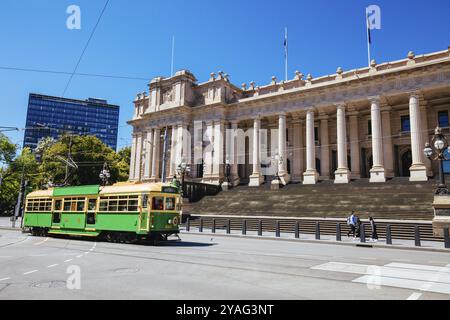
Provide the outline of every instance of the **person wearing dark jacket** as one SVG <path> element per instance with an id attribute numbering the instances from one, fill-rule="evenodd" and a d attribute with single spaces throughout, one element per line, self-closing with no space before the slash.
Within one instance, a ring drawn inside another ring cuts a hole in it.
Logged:
<path id="1" fill-rule="evenodd" d="M 375 222 L 373 218 L 373 216 L 372 218 L 370 215 L 369 220 L 371 227 L 372 233 L 372 237 L 371 237 L 374 242 L 378 241 L 377 227 Z"/>
<path id="2" fill-rule="evenodd" d="M 357 215 L 356 218 L 356 226 L 355 224 L 356 230 L 356 237 L 359 238 L 361 234 L 361 225 L 362 223 L 359 217 Z"/>

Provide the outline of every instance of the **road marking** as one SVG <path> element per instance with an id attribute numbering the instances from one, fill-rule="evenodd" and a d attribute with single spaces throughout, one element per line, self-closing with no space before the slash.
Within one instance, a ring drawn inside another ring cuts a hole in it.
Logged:
<path id="1" fill-rule="evenodd" d="M 30 271 L 23 273 L 23 275 L 28 275 L 39 271 L 37 270 L 34 270 Z"/>
<path id="2" fill-rule="evenodd" d="M 57 266 L 60 264 L 54 264 L 47 266 L 47 268 L 52 268 Z"/>
<path id="3" fill-rule="evenodd" d="M 450 294 L 450 268 L 440 267 L 425 265 L 406 264 L 400 263 L 391 263 L 384 266 L 367 265 L 336 262 L 329 262 L 324 264 L 313 267 L 310 269 L 332 272 L 336 272 L 358 274 L 363 276 L 353 280 L 354 283 L 369 284 L 375 283 L 379 286 L 385 286 L 410 289 L 425 292 L 432 292 L 446 294 Z"/>
<path id="4" fill-rule="evenodd" d="M 83 253 L 86 254 L 86 255 L 90 253 L 89 251 Z"/>
<path id="5" fill-rule="evenodd" d="M 69 259 L 64 261 L 65 263 L 70 262 L 74 259 Z"/>
<path id="6" fill-rule="evenodd" d="M 39 245 L 44 243 L 50 239 L 48 238 L 45 239 L 39 242 L 34 244 L 35 245 Z"/>
<path id="7" fill-rule="evenodd" d="M 406 299 L 409 300 L 419 300 L 422 295 L 422 293 L 418 293 L 416 292 L 412 294 Z"/>
<path id="8" fill-rule="evenodd" d="M 80 254 L 82 255 L 79 255 L 75 258 L 80 258 L 84 255 Z"/>
<path id="9" fill-rule="evenodd" d="M 11 279 L 10 277 L 8 277 L 0 279 L 0 281 L 5 281 Z"/>

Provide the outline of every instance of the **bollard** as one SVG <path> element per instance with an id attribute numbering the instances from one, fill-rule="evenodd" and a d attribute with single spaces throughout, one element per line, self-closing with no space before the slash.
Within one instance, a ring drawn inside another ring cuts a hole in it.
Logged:
<path id="1" fill-rule="evenodd" d="M 231 221 L 232 220 L 228 219 L 227 224 L 227 234 L 230 234 L 231 232 Z"/>
<path id="2" fill-rule="evenodd" d="M 364 223 L 361 223 L 360 228 L 360 242 L 362 243 L 366 243 L 365 228 L 365 227 Z"/>
<path id="3" fill-rule="evenodd" d="M 386 244 L 388 245 L 392 245 L 392 238 L 391 229 L 391 225 L 387 225 L 386 230 Z"/>
<path id="4" fill-rule="evenodd" d="M 295 225 L 295 238 L 298 239 L 300 238 L 300 223 L 297 221 Z"/>
<path id="5" fill-rule="evenodd" d="M 203 231 L 203 218 L 200 218 L 199 232 L 202 233 Z"/>
<path id="6" fill-rule="evenodd" d="M 186 231 L 189 232 L 190 230 L 190 218 L 187 218 L 186 223 Z"/>
<path id="7" fill-rule="evenodd" d="M 450 249 L 450 240 L 449 229 L 447 228 L 445 229 L 444 230 L 444 242 L 445 248 Z"/>
<path id="8" fill-rule="evenodd" d="M 336 241 L 342 241 L 341 236 L 341 224 L 339 223 L 337 223 L 336 228 Z"/>
<path id="9" fill-rule="evenodd" d="M 421 245 L 420 231 L 420 227 L 419 226 L 415 226 L 415 245 L 416 247 L 420 247 Z"/>
<path id="10" fill-rule="evenodd" d="M 242 235 L 246 235 L 247 231 L 247 221 L 244 219 L 242 223 Z"/>
<path id="11" fill-rule="evenodd" d="M 278 221 L 276 221 L 276 237 L 280 237 L 280 222 Z"/>
<path id="12" fill-rule="evenodd" d="M 212 233 L 214 233 L 216 232 L 216 221 L 217 220 L 213 219 L 212 224 L 212 231 L 211 229 Z"/>
<path id="13" fill-rule="evenodd" d="M 320 240 L 320 222 L 316 222 L 315 234 L 315 238 L 316 240 Z"/>
<path id="14" fill-rule="evenodd" d="M 262 220 L 259 220 L 258 225 L 258 236 L 262 236 L 262 232 L 263 228 Z"/>

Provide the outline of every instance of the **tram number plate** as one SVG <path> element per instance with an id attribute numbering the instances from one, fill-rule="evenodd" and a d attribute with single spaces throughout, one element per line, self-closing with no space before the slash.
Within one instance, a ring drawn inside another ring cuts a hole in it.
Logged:
<path id="1" fill-rule="evenodd" d="M 174 187 L 163 187 L 162 190 L 162 192 L 167 193 L 178 193 L 178 189 Z"/>

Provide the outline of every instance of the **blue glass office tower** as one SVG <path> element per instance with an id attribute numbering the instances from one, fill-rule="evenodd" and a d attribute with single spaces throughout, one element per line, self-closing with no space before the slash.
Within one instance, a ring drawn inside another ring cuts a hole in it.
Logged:
<path id="1" fill-rule="evenodd" d="M 24 143 L 24 147 L 28 147 L 34 150 L 41 139 L 45 137 L 52 137 L 56 139 L 65 132 L 81 135 L 92 135 L 97 137 L 112 149 L 116 150 L 117 144 L 119 113 L 120 106 L 108 104 L 106 100 L 90 98 L 86 100 L 78 100 L 30 93 L 29 98 Z"/>

